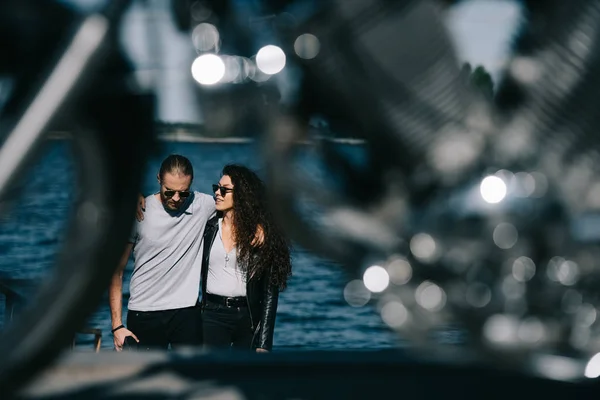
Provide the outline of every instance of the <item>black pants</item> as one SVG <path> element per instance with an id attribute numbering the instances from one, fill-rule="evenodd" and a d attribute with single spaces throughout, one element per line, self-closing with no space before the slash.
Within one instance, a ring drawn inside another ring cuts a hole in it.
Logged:
<path id="1" fill-rule="evenodd" d="M 251 321 L 249 311 L 247 307 L 228 307 L 224 305 L 207 301 L 203 309 L 202 320 L 204 346 L 208 348 L 231 348 L 243 350 L 250 350 L 252 345 L 253 333 L 251 326 Z"/>
<path id="2" fill-rule="evenodd" d="M 138 349 L 142 350 L 159 349 L 167 349 L 169 345 L 174 349 L 180 346 L 198 346 L 202 344 L 201 313 L 200 305 L 192 307 L 169 310 L 141 312 L 129 310 L 127 317 L 127 328 L 136 335 L 139 340 Z"/>

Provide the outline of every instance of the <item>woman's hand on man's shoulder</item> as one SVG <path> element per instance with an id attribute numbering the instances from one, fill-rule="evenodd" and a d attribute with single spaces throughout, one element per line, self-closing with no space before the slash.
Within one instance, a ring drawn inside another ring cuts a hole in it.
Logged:
<path id="1" fill-rule="evenodd" d="M 258 225 L 253 241 L 251 242 L 252 246 L 259 247 L 263 245 L 264 241 L 264 230 L 262 226 Z"/>
<path id="2" fill-rule="evenodd" d="M 145 198 L 141 193 L 139 194 L 138 195 L 138 199 L 136 211 L 136 218 L 138 222 L 139 222 L 143 221 L 144 217 L 145 207 Z"/>

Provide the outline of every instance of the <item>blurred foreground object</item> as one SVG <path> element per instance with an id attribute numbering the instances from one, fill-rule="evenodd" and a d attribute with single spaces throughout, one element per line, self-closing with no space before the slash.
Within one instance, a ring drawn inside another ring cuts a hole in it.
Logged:
<path id="1" fill-rule="evenodd" d="M 600 227 L 597 222 L 600 200 L 599 114 L 600 87 L 596 79 L 600 70 L 600 2 L 593 0 L 526 2 L 528 19 L 518 38 L 506 76 L 497 89 L 495 105 L 480 91 L 473 91 L 465 84 L 435 1 L 334 1 L 295 32 L 319 38 L 320 50 L 316 58 L 299 60 L 320 108 L 305 100 L 299 114 L 273 112 L 265 148 L 269 161 L 271 200 L 296 241 L 305 247 L 349 266 L 358 278 L 348 283 L 344 295 L 348 303 L 359 308 L 373 300 L 385 323 L 414 344 L 421 354 L 448 360 L 476 360 L 558 380 L 577 380 L 600 376 L 600 245 Z M 337 110 L 336 119 L 366 140 L 359 162 L 307 129 L 309 114 Z M 300 166 L 302 145 L 305 140 L 318 140 L 313 155 L 331 172 L 318 182 L 309 179 Z M 443 344 L 442 335 L 450 329 L 462 333 L 458 345 Z"/>
<path id="2" fill-rule="evenodd" d="M 117 39 L 117 26 L 130 1 L 111 1 L 105 9 L 89 15 L 82 15 L 58 2 L 20 0 L 0 2 L 0 40 L 4 54 L 0 62 L 2 101 L 0 105 L 0 211 L 5 213 L 18 204 L 28 168 L 42 153 L 49 128 L 57 124 L 73 133 L 71 142 L 76 169 L 75 193 L 70 194 L 75 199 L 67 232 L 52 275 L 44 281 L 38 293 L 2 333 L 0 343 L 0 392 L 4 398 L 54 360 L 61 350 L 69 346 L 75 332 L 95 308 L 123 251 L 133 220 L 139 184 L 152 141 L 153 117 L 153 96 L 138 89 L 131 75 L 131 69 L 121 52 Z"/>
<path id="3" fill-rule="evenodd" d="M 108 354 L 103 352 L 92 359 L 84 354 L 74 353 L 62 359 L 59 365 L 49 369 L 19 393 L 21 399 L 57 400 L 82 399 L 98 400 L 107 399 L 230 399 L 234 400 L 255 399 L 362 399 L 366 398 L 439 399 L 455 394 L 462 399 L 551 398 L 592 398 L 596 387 L 589 382 L 579 385 L 536 378 L 509 371 L 500 371 L 480 365 L 460 365 L 431 362 L 426 364 L 410 358 L 401 352 L 392 350 L 376 352 L 300 352 L 267 354 L 236 353 L 150 352 Z"/>

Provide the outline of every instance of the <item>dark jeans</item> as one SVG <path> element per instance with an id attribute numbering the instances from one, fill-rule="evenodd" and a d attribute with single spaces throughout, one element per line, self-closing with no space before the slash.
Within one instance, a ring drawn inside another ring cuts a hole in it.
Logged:
<path id="1" fill-rule="evenodd" d="M 143 312 L 139 311 L 129 311 L 127 317 L 127 328 L 136 335 L 139 340 L 138 349 L 142 350 L 159 349 L 167 350 L 169 343 L 174 350 L 179 346 L 198 346 L 202 344 L 201 313 L 200 305 L 186 308 L 168 310 Z"/>
<path id="2" fill-rule="evenodd" d="M 207 301 L 203 309 L 202 320 L 204 346 L 208 348 L 231 348 L 243 350 L 251 350 L 253 335 L 249 311 L 247 307 L 228 307 L 224 305 Z"/>

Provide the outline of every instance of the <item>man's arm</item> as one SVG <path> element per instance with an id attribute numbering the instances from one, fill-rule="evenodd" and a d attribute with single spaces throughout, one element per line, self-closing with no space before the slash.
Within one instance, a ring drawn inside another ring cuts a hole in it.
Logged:
<path id="1" fill-rule="evenodd" d="M 128 242 L 125 251 L 113 276 L 109 286 L 109 304 L 111 313 L 112 329 L 115 329 L 123 325 L 122 318 L 122 299 L 123 273 L 132 250 L 133 244 Z M 124 327 L 118 329 L 113 332 L 114 338 L 114 346 L 117 351 L 121 351 L 124 343 L 125 337 L 130 336 L 134 337 L 135 340 L 139 342 L 136 336 L 130 331 Z"/>

